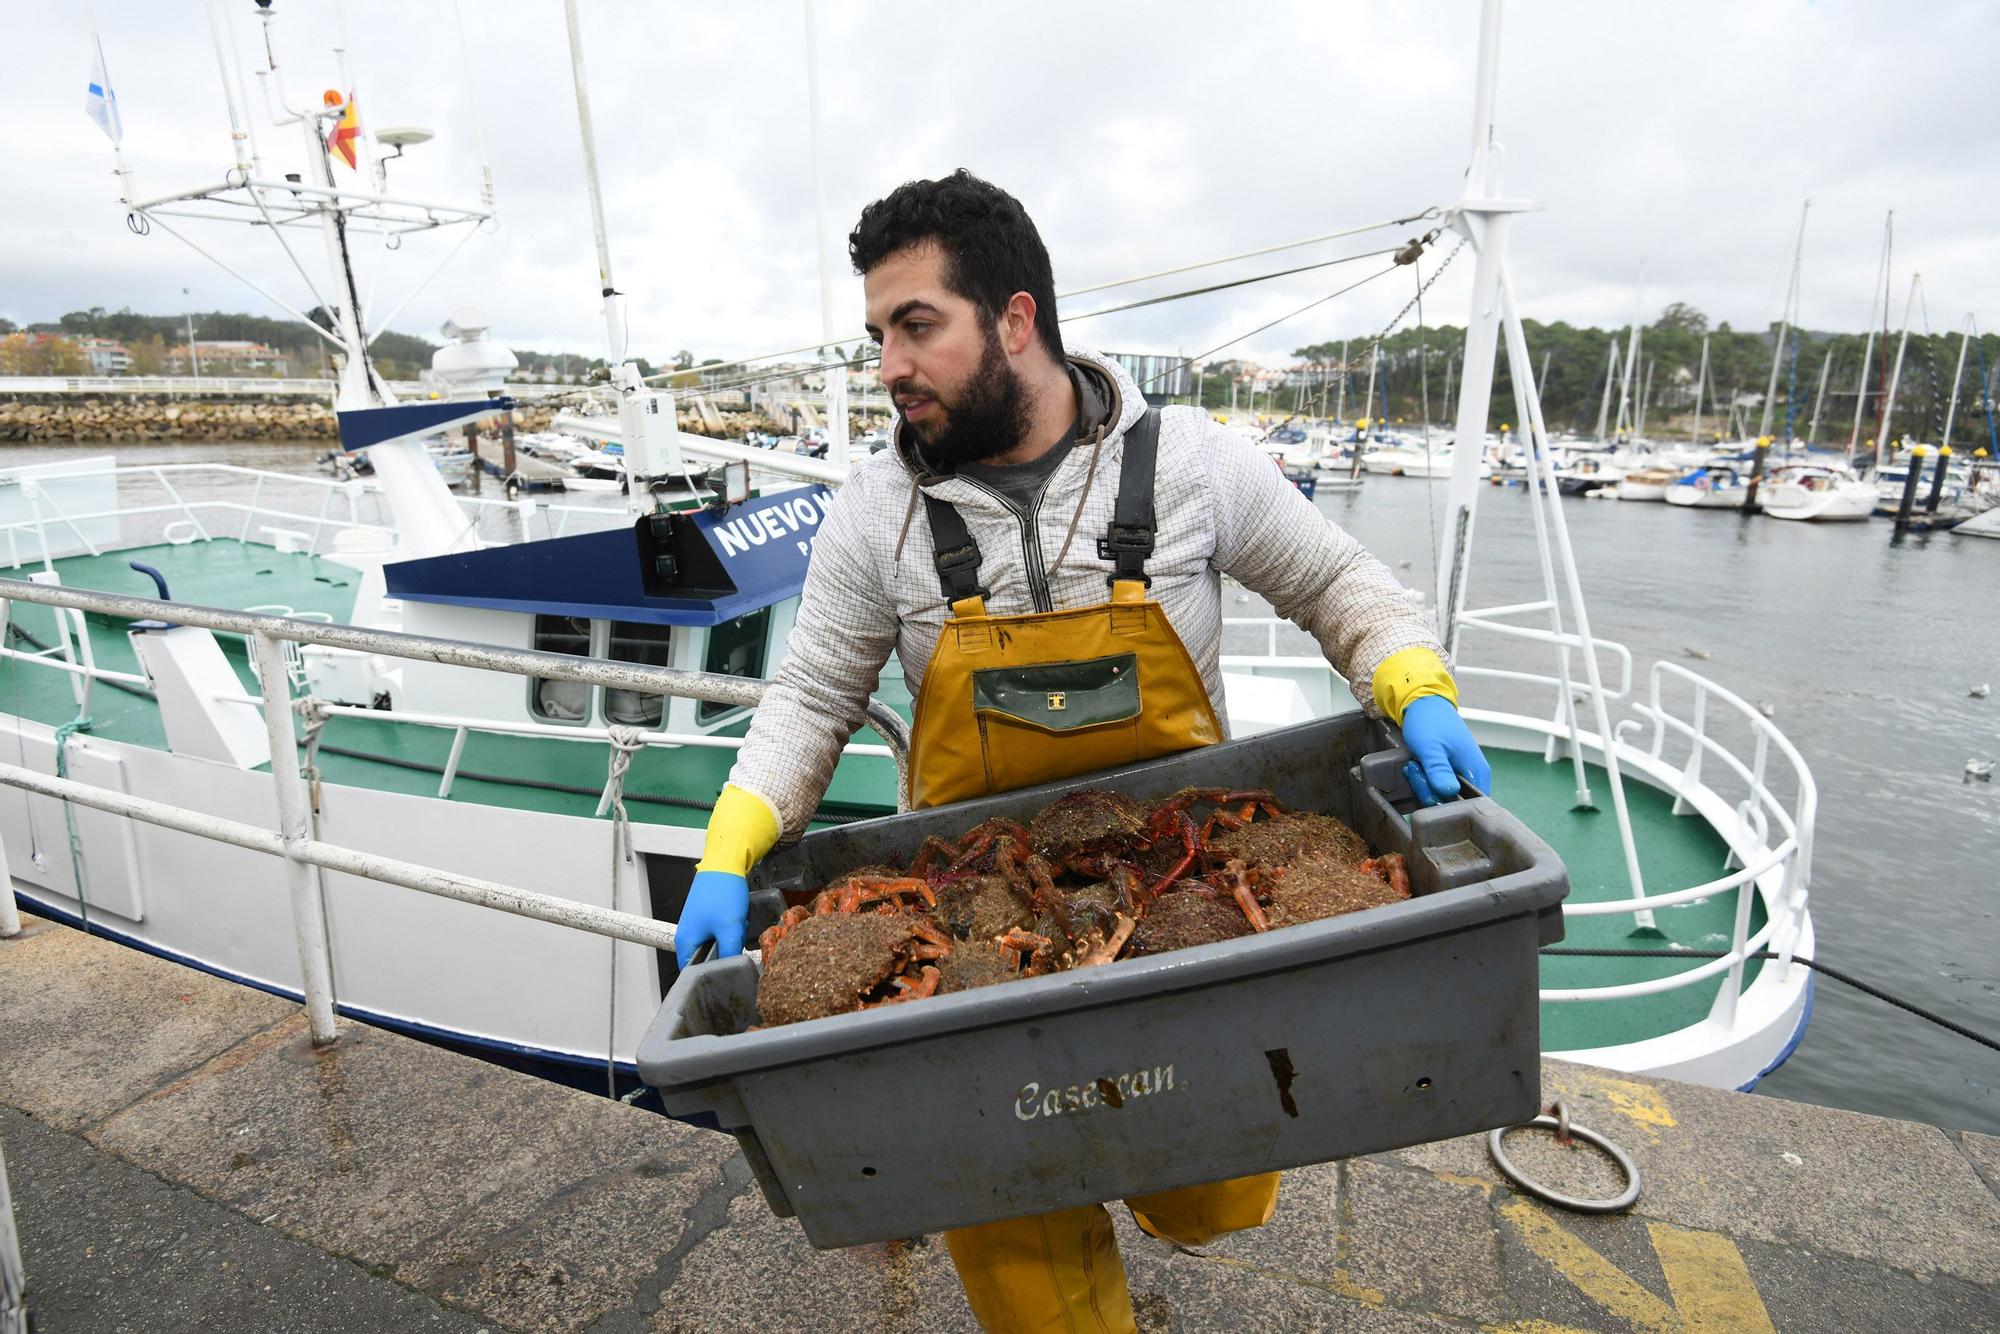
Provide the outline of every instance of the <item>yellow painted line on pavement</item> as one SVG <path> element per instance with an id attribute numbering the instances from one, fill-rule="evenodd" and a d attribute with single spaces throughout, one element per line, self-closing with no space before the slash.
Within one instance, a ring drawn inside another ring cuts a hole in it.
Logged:
<path id="1" fill-rule="evenodd" d="M 1678 1334 L 1683 1325 L 1673 1309 L 1561 1226 L 1541 1208 L 1518 1198 L 1500 1206 L 1500 1213 L 1513 1224 L 1530 1250 L 1553 1266 L 1583 1294 L 1639 1331 Z"/>
<path id="2" fill-rule="evenodd" d="M 1581 1292 L 1613 1316 L 1645 1334 L 1773 1334 L 1773 1324 L 1739 1249 L 1731 1239 L 1718 1233 L 1683 1228 L 1662 1222 L 1648 1222 L 1647 1230 L 1673 1300 L 1666 1303 L 1561 1225 L 1544 1208 L 1518 1198 L 1500 1206 L 1500 1214 L 1512 1223 L 1530 1250 L 1555 1268 Z M 1514 1334 L 1556 1334 L 1565 1327 L 1536 1319 L 1498 1327 Z"/>
<path id="3" fill-rule="evenodd" d="M 1659 1090 L 1647 1084 L 1592 1075 L 1590 1081 L 1597 1085 L 1616 1110 L 1638 1124 L 1651 1128 L 1674 1128 L 1677 1122 Z"/>
<path id="4" fill-rule="evenodd" d="M 1722 1334 L 1726 1331 L 1747 1334 L 1771 1334 L 1774 1327 L 1740 1252 L 1730 1239 L 1720 1234 L 1679 1228 L 1668 1223 L 1649 1223 L 1648 1230 L 1685 1329 L 1691 1334 Z"/>

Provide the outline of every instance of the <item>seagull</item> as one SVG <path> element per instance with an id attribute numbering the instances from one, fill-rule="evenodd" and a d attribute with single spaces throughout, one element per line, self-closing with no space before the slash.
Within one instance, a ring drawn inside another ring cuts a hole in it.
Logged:
<path id="1" fill-rule="evenodd" d="M 1986 782 L 1991 781 L 1995 766 L 1994 761 L 1967 760 L 1965 768 L 1963 782 L 1967 784 L 1975 780 Z"/>
<path id="2" fill-rule="evenodd" d="M 1991 685 L 1983 683 L 1970 688 L 1969 694 L 1970 698 L 1983 699 L 1989 697 L 1991 693 Z"/>
<path id="3" fill-rule="evenodd" d="M 1685 647 L 1683 651 L 1686 657 L 1696 660 L 1709 660 L 1713 656 L 1709 650 L 1691 647 Z"/>

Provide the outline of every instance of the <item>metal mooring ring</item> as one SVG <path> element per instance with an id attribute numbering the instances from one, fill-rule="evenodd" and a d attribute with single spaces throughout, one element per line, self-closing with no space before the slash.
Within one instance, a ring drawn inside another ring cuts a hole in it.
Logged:
<path id="1" fill-rule="evenodd" d="M 1608 1214 L 1628 1210 L 1637 1202 L 1643 1189 L 1639 1168 L 1627 1153 L 1603 1135 L 1570 1122 L 1567 1106 L 1559 1100 L 1552 1109 L 1553 1115 L 1545 1114 L 1516 1126 L 1495 1129 L 1488 1135 L 1488 1150 L 1495 1163 L 1509 1180 L 1530 1194 L 1558 1207 L 1581 1213 Z M 1608 1199 L 1587 1199 L 1563 1194 L 1528 1177 L 1506 1155 L 1502 1139 L 1509 1131 L 1532 1129 L 1554 1130 L 1560 1139 L 1579 1139 L 1600 1150 L 1610 1157 L 1626 1179 L 1627 1185 L 1618 1196 Z"/>

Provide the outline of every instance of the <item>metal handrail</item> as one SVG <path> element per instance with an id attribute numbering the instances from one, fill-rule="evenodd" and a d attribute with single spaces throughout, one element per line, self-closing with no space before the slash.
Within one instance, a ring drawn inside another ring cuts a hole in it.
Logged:
<path id="1" fill-rule="evenodd" d="M 1802 756 L 1775 725 L 1734 693 L 1677 664 L 1660 661 L 1651 665 L 1646 699 L 1629 701 L 1630 709 L 1652 723 L 1654 734 L 1649 751 L 1640 751 L 1622 738 L 1625 728 L 1644 725 L 1633 719 L 1617 726 L 1610 740 L 1579 732 L 1577 744 L 1615 745 L 1660 762 L 1669 730 L 1691 741 L 1690 756 L 1674 795 L 1684 797 L 1701 782 L 1699 756 L 1713 754 L 1747 787 L 1749 793 L 1736 808 L 1746 830 L 1764 837 L 1764 812 L 1777 821 L 1782 838 L 1746 860 L 1742 868 L 1709 882 L 1668 893 L 1600 902 L 1563 904 L 1564 919 L 1643 912 L 1683 905 L 1735 889 L 1739 899 L 1730 952 L 1723 956 L 1648 982 L 1589 988 L 1543 990 L 1542 999 L 1561 1002 L 1611 1001 L 1687 987 L 1727 971 L 1721 1014 L 1732 1021 L 1740 998 L 1743 966 L 1756 951 L 1777 939 L 1780 977 L 1789 972 L 1792 948 L 1804 919 L 1809 892 L 1810 855 L 1817 800 L 1816 785 Z M 1711 696 L 1733 709 L 1751 725 L 1759 758 L 1749 765 L 1708 733 L 1707 699 Z M 1263 628 L 1266 633 L 1266 656 L 1230 655 L 1223 658 L 1260 666 L 1289 661 L 1325 663 L 1316 653 L 1279 654 L 1277 640 L 1283 617 L 1224 618 L 1224 628 Z M 1763 773 L 1770 749 L 1790 764 L 1799 788 L 1795 809 L 1788 811 L 1766 782 Z M 1748 931 L 1749 898 L 1763 878 L 1777 871 L 1782 877 L 1766 925 L 1753 935 Z M 1563 682 L 1553 675 L 1459 664 L 1456 675 L 1523 682 L 1560 690 Z M 1477 619 L 1465 622 L 1518 637 L 1580 648 L 1577 636 Z M 1692 723 L 1679 717 L 1665 703 L 1663 685 L 1674 678 L 1690 684 L 1696 692 Z M 1617 690 L 1605 689 L 1606 700 L 1626 700 L 1632 687 L 1631 654 L 1623 644 L 1599 638 L 1593 644 L 1613 652 L 1624 668 Z M 1534 612 L 1540 604 L 1485 609 L 1484 616 Z M 1572 689 L 1589 691 L 1588 684 L 1572 681 Z"/>
<path id="2" fill-rule="evenodd" d="M 214 536 L 194 516 L 196 509 L 244 515 L 237 539 L 247 542 L 258 517 L 289 521 L 312 526 L 310 551 L 317 552 L 320 531 L 326 527 L 394 529 L 389 521 L 364 521 L 357 516 L 356 497 L 377 491 L 361 480 L 324 478 L 218 463 L 177 463 L 42 472 L 26 480 L 41 484 L 66 480 L 151 477 L 173 497 L 173 504 L 129 505 L 64 517 L 74 525 L 98 520 L 166 513 L 186 514 L 203 540 Z M 470 495 L 454 495 L 460 506 L 472 511 L 513 511 L 525 527 L 533 513 L 562 516 L 561 524 L 547 523 L 552 536 L 567 530 L 571 516 L 586 516 L 622 523 L 630 517 L 621 509 L 603 506 L 561 504 L 525 496 L 517 500 Z M 235 476 L 256 479 L 249 503 L 225 498 L 183 499 L 167 479 L 167 473 Z M 326 492 L 320 512 L 310 514 L 262 504 L 263 487 L 268 481 L 317 488 Z M 0 525 L 0 533 L 8 538 L 11 564 L 17 568 L 22 563 L 15 534 L 44 527 L 38 510 L 37 517 Z M 342 493 L 348 497 L 348 518 L 340 519 L 327 512 L 335 495 Z M 39 488 L 29 499 L 39 506 Z"/>
<path id="3" fill-rule="evenodd" d="M 766 681 L 300 620 L 0 578 L 0 599 L 40 604 L 75 614 L 90 612 L 123 620 L 155 620 L 251 637 L 281 824 L 276 831 L 1 763 L 0 784 L 283 857 L 312 1041 L 325 1045 L 335 1040 L 330 958 L 318 870 L 334 870 L 660 949 L 673 947 L 674 927 L 651 919 L 322 842 L 312 837 L 311 801 L 299 766 L 280 759 L 297 753 L 291 686 L 282 647 L 287 642 L 318 645 L 364 653 L 754 707 L 769 686 Z M 871 697 L 863 713 L 886 742 L 898 770 L 898 809 L 908 809 L 908 725 L 884 703 Z"/>
<path id="4" fill-rule="evenodd" d="M 91 612 L 121 620 L 159 620 L 218 631 L 492 671 L 687 698 L 754 708 L 762 699 L 769 682 L 758 679 L 483 644 L 408 633 L 312 621 L 0 578 L 0 598 Z M 883 736 L 906 779 L 909 725 L 885 703 L 871 698 L 865 710 L 867 723 Z"/>

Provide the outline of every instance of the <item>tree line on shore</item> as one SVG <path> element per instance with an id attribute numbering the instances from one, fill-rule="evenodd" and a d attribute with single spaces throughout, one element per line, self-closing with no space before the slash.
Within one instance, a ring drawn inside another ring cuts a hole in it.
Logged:
<path id="1" fill-rule="evenodd" d="M 1732 407 L 1746 433 L 1759 429 L 1780 325 L 1760 331 L 1738 331 L 1683 303 L 1674 303 L 1642 330 L 1639 362 L 1631 382 L 1632 414 L 1643 396 L 1649 424 L 1693 412 L 1704 337 L 1708 344 L 1708 379 L 1702 387 L 1703 433 L 1726 430 Z M 1857 396 L 1865 393 L 1859 438 L 1874 438 L 1896 359 L 1900 330 L 1848 333 L 1791 329 L 1786 334 L 1772 406 L 1770 434 L 1804 438 L 1818 408 L 1817 440 L 1846 442 L 1854 430 Z M 1427 399 L 1432 422 L 1454 421 L 1465 333 L 1463 327 L 1402 328 L 1383 341 L 1373 413 L 1360 404 L 1367 391 L 1371 346 L 1368 335 L 1346 340 L 1347 413 L 1419 422 Z M 1609 387 L 1610 427 L 1615 427 L 1631 326 L 1610 329 L 1523 320 L 1524 331 L 1549 430 L 1592 433 L 1604 403 L 1610 344 L 1617 343 L 1621 372 Z M 1898 381 L 1892 433 L 1933 441 L 1942 433 L 1960 353 L 1960 332 L 1912 328 Z M 1988 406 L 2000 368 L 2000 335 L 1982 334 L 1971 341 L 1959 385 L 1953 439 L 1986 443 Z M 1342 341 L 1333 339 L 1297 348 L 1302 382 L 1278 389 L 1272 410 L 1330 413 L 1339 399 Z M 1488 427 L 1515 422 L 1514 383 L 1503 347 L 1496 363 Z M 1230 400 L 1230 374 L 1205 376 L 1202 395 L 1206 406 L 1226 409 Z"/>

